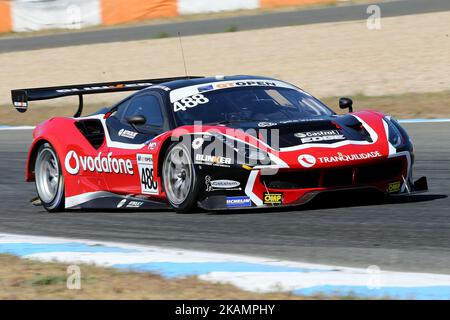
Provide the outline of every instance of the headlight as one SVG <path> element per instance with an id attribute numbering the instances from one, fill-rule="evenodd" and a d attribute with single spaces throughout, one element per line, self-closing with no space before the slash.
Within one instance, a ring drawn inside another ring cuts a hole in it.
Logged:
<path id="1" fill-rule="evenodd" d="M 393 147 L 397 148 L 404 144 L 405 142 L 403 137 L 400 131 L 394 123 L 397 121 L 393 118 L 389 116 L 385 116 L 384 119 L 388 126 L 388 138 Z"/>

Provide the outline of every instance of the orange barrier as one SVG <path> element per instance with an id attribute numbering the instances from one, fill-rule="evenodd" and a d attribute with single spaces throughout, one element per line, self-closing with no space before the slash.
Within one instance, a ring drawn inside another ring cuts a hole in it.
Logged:
<path id="1" fill-rule="evenodd" d="M 0 0 L 0 33 L 5 32 L 11 32 L 12 30 L 11 5 L 10 1 Z"/>
<path id="2" fill-rule="evenodd" d="M 329 0 L 261 0 L 260 3 L 260 7 L 263 8 L 269 8 L 287 6 L 294 6 L 310 4 L 336 3 L 335 2 L 337 1 Z"/>
<path id="3" fill-rule="evenodd" d="M 110 25 L 157 18 L 178 16 L 177 1 L 175 0 L 101 0 L 101 11 L 102 21 L 104 25 Z"/>

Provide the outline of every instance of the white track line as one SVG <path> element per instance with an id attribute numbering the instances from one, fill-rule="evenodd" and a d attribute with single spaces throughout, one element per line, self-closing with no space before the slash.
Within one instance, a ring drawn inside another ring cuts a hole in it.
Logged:
<path id="1" fill-rule="evenodd" d="M 15 130 L 31 130 L 35 128 L 35 126 L 4 126 L 0 125 L 0 131 Z"/>

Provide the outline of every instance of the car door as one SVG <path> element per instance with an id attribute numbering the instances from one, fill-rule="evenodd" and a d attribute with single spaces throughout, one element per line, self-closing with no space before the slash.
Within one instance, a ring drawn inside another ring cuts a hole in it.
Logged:
<path id="1" fill-rule="evenodd" d="M 125 161 L 120 163 L 122 171 L 131 168 L 125 174 L 117 175 L 111 175 L 106 178 L 108 185 L 110 191 L 122 194 L 142 194 L 151 196 L 153 195 L 158 196 L 160 193 L 159 185 L 154 176 L 153 157 L 148 147 L 148 142 L 158 135 L 167 130 L 163 114 L 162 103 L 162 98 L 156 93 L 144 93 L 133 96 L 129 99 L 118 106 L 116 110 L 107 120 L 106 124 L 109 135 L 109 152 L 113 158 L 116 156 Z M 138 125 L 130 124 L 129 119 L 135 116 L 143 116 L 146 122 Z"/>

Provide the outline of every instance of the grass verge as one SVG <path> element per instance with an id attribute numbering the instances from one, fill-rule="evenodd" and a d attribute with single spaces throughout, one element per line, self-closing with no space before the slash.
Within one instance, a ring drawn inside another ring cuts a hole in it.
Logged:
<path id="1" fill-rule="evenodd" d="M 0 299 L 132 299 L 229 299 L 304 299 L 306 298 L 287 293 L 280 293 L 262 294 L 243 291 L 231 285 L 217 284 L 201 281 L 194 277 L 175 279 L 166 279 L 152 273 L 124 272 L 118 271 L 111 268 L 105 268 L 88 265 L 80 265 L 81 275 L 81 289 L 67 290 L 67 265 L 58 263 L 46 263 L 22 259 L 10 255 L 0 254 Z M 314 298 L 324 298 L 322 297 L 310 297 Z"/>
<path id="2" fill-rule="evenodd" d="M 375 96 L 356 95 L 351 97 L 354 102 L 354 109 L 356 110 L 371 109 L 383 112 L 391 115 L 400 119 L 415 118 L 439 118 L 450 117 L 450 90 L 448 91 L 433 93 L 410 93 L 397 95 Z M 338 112 L 338 103 L 339 97 L 329 97 L 321 100 Z"/>
<path id="3" fill-rule="evenodd" d="M 351 96 L 354 102 L 354 107 L 355 111 L 366 109 L 378 110 L 391 115 L 400 119 L 411 118 L 435 118 L 450 117 L 450 91 L 434 93 L 410 93 L 397 95 L 377 96 L 369 96 L 359 95 Z M 57 116 L 72 116 L 77 107 L 77 102 L 74 101 L 74 105 L 46 106 L 44 102 L 32 102 L 29 110 L 25 113 L 19 113 L 10 105 L 5 105 L 0 107 L 0 125 L 34 125 L 46 119 Z M 324 102 L 338 113 L 344 112 L 338 108 L 338 103 L 339 97 L 328 97 L 320 99 Z M 86 105 L 83 114 L 86 115 L 95 111 L 109 103 L 94 103 Z"/>

